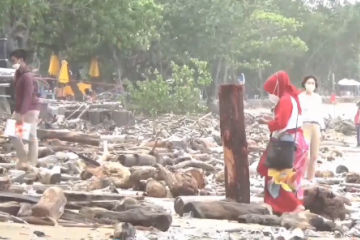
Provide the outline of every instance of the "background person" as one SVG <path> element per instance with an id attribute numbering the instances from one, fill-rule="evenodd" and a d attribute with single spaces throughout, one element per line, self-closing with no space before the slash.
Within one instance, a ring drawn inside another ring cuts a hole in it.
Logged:
<path id="1" fill-rule="evenodd" d="M 357 103 L 358 110 L 357 108 L 357 112 L 355 116 L 355 123 L 357 135 L 357 147 L 360 147 L 360 102 Z"/>
<path id="2" fill-rule="evenodd" d="M 320 144 L 325 128 L 323 110 L 322 112 L 323 105 L 321 96 L 315 92 L 318 86 L 318 80 L 313 76 L 307 76 L 302 80 L 302 85 L 305 91 L 299 94 L 299 98 L 303 112 L 302 116 L 303 120 L 303 127 L 304 135 L 310 146 L 310 149 L 308 157 L 307 172 L 307 178 L 310 182 L 314 180 L 315 176 L 316 167 Z"/>
<path id="3" fill-rule="evenodd" d="M 21 126 L 24 122 L 32 124 L 32 127 L 30 133 L 28 152 L 22 140 L 18 138 L 10 138 L 17 154 L 18 159 L 17 168 L 25 168 L 29 165 L 36 165 L 38 158 L 38 146 L 37 131 L 38 119 L 40 111 L 40 106 L 38 96 L 38 88 L 37 81 L 33 77 L 33 73 L 29 69 L 26 63 L 26 50 L 18 49 L 13 51 L 10 55 L 12 66 L 16 70 L 14 83 L 15 87 L 15 110 L 12 117 L 16 120 L 16 124 Z"/>

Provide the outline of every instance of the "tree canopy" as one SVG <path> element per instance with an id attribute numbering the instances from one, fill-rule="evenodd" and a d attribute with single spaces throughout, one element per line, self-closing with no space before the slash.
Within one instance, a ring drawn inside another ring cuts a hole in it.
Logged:
<path id="1" fill-rule="evenodd" d="M 0 21 L 2 28 L 2 37 L 8 38 L 8 51 L 19 47 L 29 49 L 34 53 L 34 59 L 42 71 L 46 73 L 48 60 L 52 51 L 85 69 L 89 64 L 91 57 L 99 56 L 102 79 L 110 79 L 114 71 L 120 79 L 127 79 L 131 81 L 143 80 L 155 69 L 165 78 L 171 75 L 174 62 L 179 65 L 192 64 L 193 59 L 208 63 L 208 69 L 211 73 L 213 90 L 220 83 L 236 81 L 240 73 L 244 73 L 248 84 L 258 89 L 270 74 L 281 69 L 288 71 L 293 81 L 298 84 L 303 76 L 311 74 L 318 77 L 323 87 L 331 86 L 330 76 L 334 74 L 339 78 L 347 78 L 360 79 L 360 2 L 356 4 L 341 0 L 199 0 L 125 0 L 121 1 L 113 0 L 4 0 L 0 9 Z"/>

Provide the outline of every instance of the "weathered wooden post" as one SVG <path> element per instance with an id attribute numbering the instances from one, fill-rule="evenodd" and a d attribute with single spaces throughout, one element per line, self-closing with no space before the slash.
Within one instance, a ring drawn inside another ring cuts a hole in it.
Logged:
<path id="1" fill-rule="evenodd" d="M 225 168 L 225 180 L 226 198 L 242 203 L 250 203 L 250 189 L 249 170 L 246 135 L 245 130 L 243 85 L 229 84 L 229 85 L 220 85 L 219 98 L 220 122 L 221 136 L 223 141 Z"/>

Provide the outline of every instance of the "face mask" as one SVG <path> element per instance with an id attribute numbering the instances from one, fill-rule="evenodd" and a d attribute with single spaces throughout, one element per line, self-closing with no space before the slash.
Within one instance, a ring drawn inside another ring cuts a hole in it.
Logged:
<path id="1" fill-rule="evenodd" d="M 13 68 L 16 70 L 18 70 L 20 66 L 20 59 L 18 63 L 12 65 L 12 69 Z"/>
<path id="2" fill-rule="evenodd" d="M 269 99 L 272 103 L 277 104 L 279 102 L 280 98 L 277 96 L 273 94 L 269 94 Z"/>
<path id="3" fill-rule="evenodd" d="M 277 95 L 273 94 L 269 94 L 269 99 L 272 103 L 276 104 L 278 103 L 280 99 Z M 278 81 L 277 80 L 274 90 L 274 94 L 277 89 L 278 85 Z"/>
<path id="4" fill-rule="evenodd" d="M 12 67 L 13 68 L 16 70 L 18 70 L 20 66 L 20 65 L 18 62 L 17 64 L 13 64 Z"/>
<path id="5" fill-rule="evenodd" d="M 305 87 L 306 90 L 310 92 L 313 92 L 315 89 L 315 85 L 311 84 L 306 84 Z"/>

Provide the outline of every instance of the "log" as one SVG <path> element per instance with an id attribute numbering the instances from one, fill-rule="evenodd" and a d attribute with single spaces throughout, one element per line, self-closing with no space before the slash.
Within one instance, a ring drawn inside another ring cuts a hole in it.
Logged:
<path id="1" fill-rule="evenodd" d="M 18 202 L 10 201 L 12 202 L 8 202 L 0 203 L 0 212 L 4 212 L 11 215 L 16 216 L 18 213 L 20 209 L 20 204 Z"/>
<path id="2" fill-rule="evenodd" d="M 61 220 L 65 220 L 78 223 L 89 224 L 87 223 L 94 224 L 100 223 L 107 224 L 111 224 L 116 223 L 112 220 L 101 220 L 93 218 L 87 217 L 79 213 L 69 210 L 65 209 L 65 210 L 62 216 L 61 215 Z"/>
<path id="3" fill-rule="evenodd" d="M 116 209 L 122 201 L 114 200 L 100 200 L 96 201 L 76 201 L 72 202 L 68 201 L 66 205 L 66 208 L 69 209 L 73 209 L 78 210 L 82 208 L 83 207 L 97 207 L 115 211 L 117 211 L 113 209 Z"/>
<path id="4" fill-rule="evenodd" d="M 9 177 L 5 176 L 6 177 L 0 177 L 0 191 L 6 191 L 10 188 L 11 184 L 11 179 Z"/>
<path id="5" fill-rule="evenodd" d="M 147 196 L 157 198 L 165 198 L 167 194 L 166 187 L 161 183 L 153 179 L 148 179 L 146 185 L 146 189 L 145 191 Z"/>
<path id="6" fill-rule="evenodd" d="M 176 197 L 174 201 L 174 209 L 176 213 L 180 215 L 181 212 L 186 203 L 197 201 L 204 201 L 202 202 L 209 201 L 214 201 L 225 200 L 225 197 L 223 196 L 178 196 L 180 197 Z"/>
<path id="7" fill-rule="evenodd" d="M 37 192 L 38 193 L 42 193 L 47 189 L 55 186 L 60 188 L 64 190 L 70 190 L 71 188 L 71 186 L 69 185 L 64 185 L 60 184 L 54 185 L 44 185 L 36 184 L 31 186 L 33 190 Z M 26 185 L 14 185 L 14 184 L 8 189 L 11 191 L 17 193 L 22 193 L 27 192 L 28 188 L 28 186 Z"/>
<path id="8" fill-rule="evenodd" d="M 333 222 L 325 220 L 321 217 L 308 211 L 296 213 L 285 213 L 281 216 L 269 215 L 247 214 L 239 216 L 238 221 L 240 223 L 257 224 L 269 226 L 279 226 L 284 227 L 288 229 L 296 229 L 296 228 L 304 230 L 308 229 L 312 230 L 329 232 L 330 231 L 342 231 L 342 227 Z"/>
<path id="9" fill-rule="evenodd" d="M 100 137 L 79 132 L 74 132 L 59 130 L 53 130 L 39 129 L 38 128 L 37 133 L 39 139 L 58 139 L 62 141 L 72 142 L 77 143 L 85 144 L 93 146 L 99 146 L 100 144 Z"/>
<path id="10" fill-rule="evenodd" d="M 136 231 L 135 227 L 129 223 L 118 223 L 115 225 L 113 239 L 135 239 Z"/>
<path id="11" fill-rule="evenodd" d="M 17 216 L 21 217 L 30 216 L 32 213 L 33 204 L 27 203 L 20 203 L 20 209 L 18 211 Z"/>
<path id="12" fill-rule="evenodd" d="M 62 176 L 60 170 L 60 168 L 56 167 L 52 168 L 54 169 L 39 168 L 38 171 L 38 177 L 39 181 L 43 184 L 57 184 L 61 182 L 62 180 Z"/>
<path id="13" fill-rule="evenodd" d="M 317 214 L 327 219 L 333 220 L 337 219 L 344 220 L 349 212 L 346 208 L 345 205 L 351 206 L 351 202 L 346 198 L 342 196 L 338 196 L 334 194 L 331 190 L 320 187 L 313 187 L 304 187 L 304 207 L 309 210 L 313 213 Z"/>
<path id="14" fill-rule="evenodd" d="M 117 202 L 116 205 L 110 210 L 117 212 L 123 212 L 132 209 L 140 208 L 149 210 L 154 211 L 158 211 L 165 212 L 168 210 L 163 207 L 152 203 L 151 203 L 139 201 L 133 198 L 127 197 L 122 200 Z"/>
<path id="15" fill-rule="evenodd" d="M 147 154 L 123 154 L 119 156 L 119 161 L 122 165 L 126 167 L 141 166 L 152 166 L 157 163 L 157 159 L 155 156 Z"/>
<path id="16" fill-rule="evenodd" d="M 130 179 L 131 182 L 133 186 L 137 184 L 142 180 L 146 180 L 154 177 L 156 170 L 156 168 L 149 166 L 143 166 L 139 167 L 130 169 L 131 174 Z"/>
<path id="17" fill-rule="evenodd" d="M 249 166 L 247 157 L 248 153 L 246 137 L 244 116 L 243 89 L 242 85 L 229 84 L 220 86 L 219 97 L 220 119 L 220 123 L 221 135 L 223 143 L 225 167 L 225 184 L 226 198 L 242 203 L 250 203 L 250 191 Z"/>
<path id="18" fill-rule="evenodd" d="M 112 182 L 108 179 L 110 178 L 102 177 L 94 177 L 92 178 L 91 178 L 87 185 L 87 191 L 91 191 L 98 190 L 113 186 Z"/>
<path id="19" fill-rule="evenodd" d="M 209 172 L 214 172 L 217 170 L 213 166 L 207 163 L 197 160 L 191 159 L 193 160 L 190 160 L 184 161 L 175 165 L 170 167 L 171 169 L 176 170 L 192 167 L 195 168 L 199 168 Z"/>
<path id="20" fill-rule="evenodd" d="M 55 226 L 56 224 L 57 226 L 57 221 L 61 216 L 64 212 L 67 201 L 62 189 L 57 187 L 51 187 L 45 191 L 39 201 L 32 209 L 32 216 L 39 217 L 46 217 L 53 221 Z"/>
<path id="21" fill-rule="evenodd" d="M 169 188 L 170 191 L 174 197 L 180 196 L 195 195 L 199 192 L 197 185 L 198 185 L 196 181 L 191 174 L 182 172 L 177 172 L 173 173 L 171 172 L 167 169 L 159 164 L 154 165 L 158 169 L 159 175 L 166 183 Z"/>
<path id="22" fill-rule="evenodd" d="M 267 215 L 272 214 L 272 210 L 270 206 L 264 203 L 260 204 L 250 204 L 233 202 L 223 201 L 195 201 L 186 203 L 179 215 L 182 216 L 186 213 L 191 213 L 193 218 L 209 219 L 228 220 L 232 220 L 237 221 L 240 215 L 250 214 Z"/>
<path id="23" fill-rule="evenodd" d="M 45 147 L 39 147 L 38 150 L 38 158 L 41 158 L 54 154 L 54 152 L 51 148 Z"/>
<path id="24" fill-rule="evenodd" d="M 32 203 L 36 203 L 39 201 L 39 197 L 37 197 L 26 195 L 21 194 L 17 193 L 6 192 L 2 191 L 1 193 L 0 191 L 0 201 L 3 202 L 8 201 L 23 202 Z"/>
<path id="25" fill-rule="evenodd" d="M 198 189 L 204 189 L 206 185 L 206 179 L 204 173 L 205 172 L 201 169 L 193 168 L 189 168 L 184 171 L 192 175 L 195 180 L 196 180 Z"/>
<path id="26" fill-rule="evenodd" d="M 162 231 L 166 231 L 170 228 L 172 221 L 172 216 L 166 212 L 156 211 L 152 211 L 147 209 L 139 208 L 132 209 L 122 212 L 117 212 L 109 211 L 105 209 L 97 208 L 91 208 L 85 207 L 80 209 L 79 213 L 92 218 L 106 218 L 119 221 L 120 222 L 126 222 L 131 224 L 135 226 L 152 227 L 156 228 Z"/>
<path id="27" fill-rule="evenodd" d="M 93 193 L 89 192 L 69 191 L 64 191 L 64 193 L 68 201 L 86 201 L 107 200 L 118 200 L 125 197 L 130 197 L 134 198 L 138 200 L 142 200 L 145 198 L 142 196 L 137 196 L 139 195 L 135 192 L 130 192 L 122 191 L 122 194 L 112 193 Z"/>

